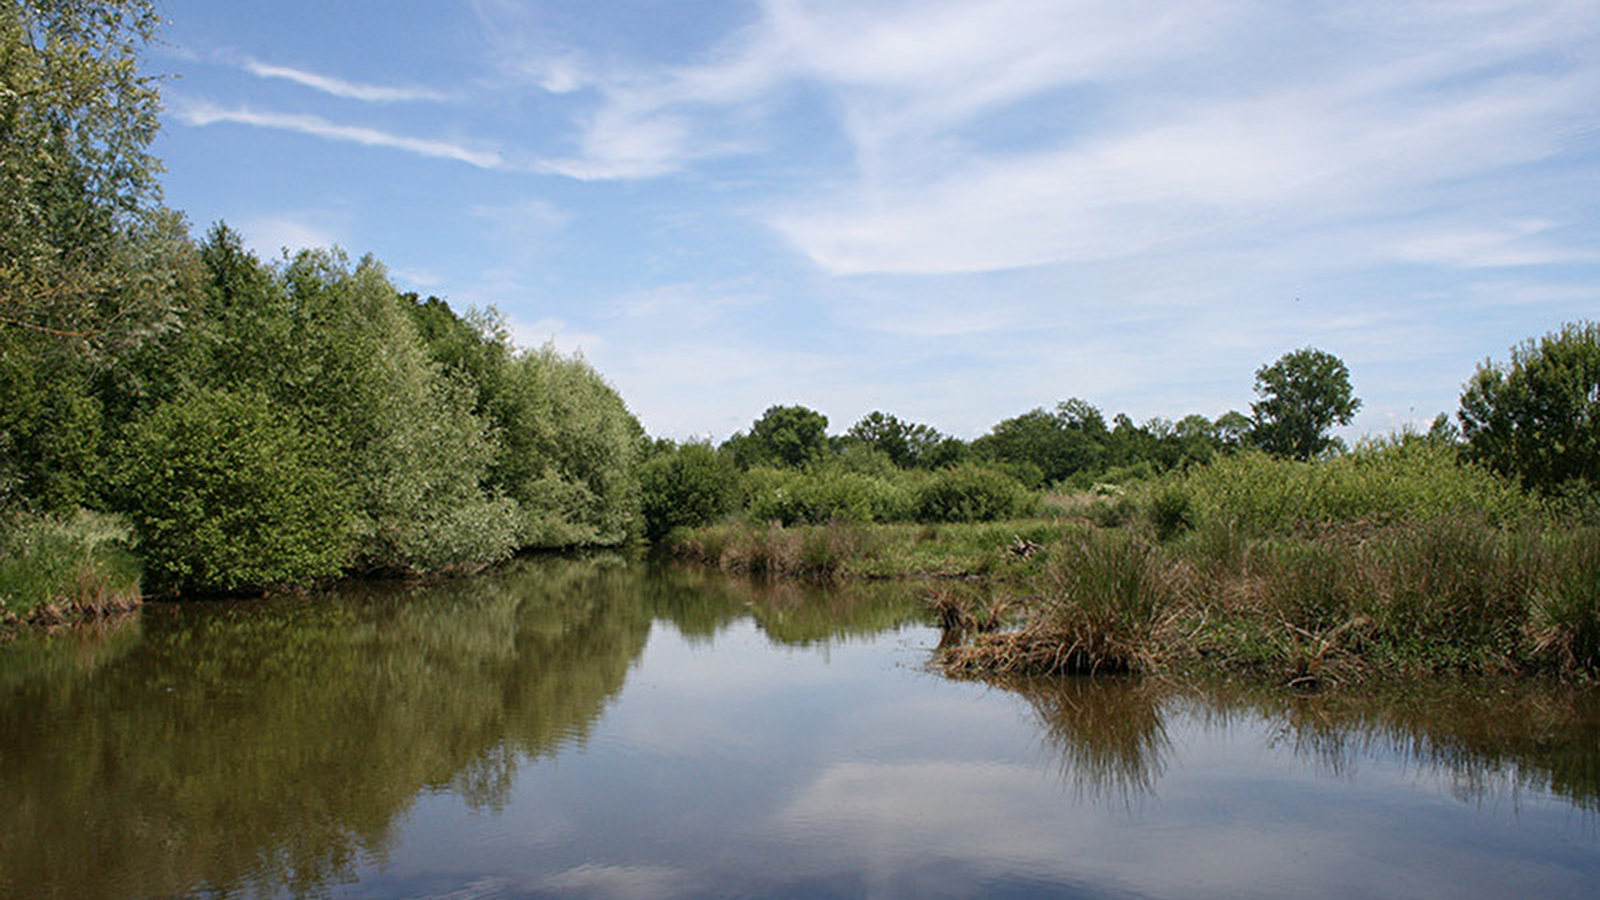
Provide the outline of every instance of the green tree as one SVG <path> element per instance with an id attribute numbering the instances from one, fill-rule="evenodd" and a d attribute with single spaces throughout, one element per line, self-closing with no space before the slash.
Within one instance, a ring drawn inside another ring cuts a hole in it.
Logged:
<path id="1" fill-rule="evenodd" d="M 155 80 L 139 73 L 137 50 L 154 37 L 160 20 L 148 0 L 14 0 L 0 9 L 0 325 L 80 342 L 103 341 L 112 330 L 137 329 L 140 317 L 128 315 L 126 305 L 138 295 L 117 243 L 158 212 L 160 163 L 147 150 L 158 127 L 159 98 Z"/>
<path id="2" fill-rule="evenodd" d="M 1581 492 L 1600 487 L 1600 322 L 1567 323 L 1560 330 L 1512 347 L 1510 363 L 1503 365 L 1488 361 L 1480 365 L 1463 392 L 1459 417 L 1469 457 L 1505 474 L 1517 477 L 1526 487 L 1549 493 Z"/>
<path id="3" fill-rule="evenodd" d="M 847 432 L 848 437 L 881 451 L 899 468 L 927 467 L 938 456 L 945 437 L 929 425 L 905 422 L 892 415 L 877 411 L 873 411 L 854 424 Z"/>
<path id="4" fill-rule="evenodd" d="M 646 537 L 656 541 L 677 527 L 695 527 L 714 523 L 730 508 L 737 475 L 731 464 L 706 443 L 689 443 L 672 450 L 659 453 L 640 466 L 639 478 Z"/>
<path id="5" fill-rule="evenodd" d="M 520 505 L 519 543 L 529 546 L 615 545 L 640 532 L 637 462 L 644 432 L 615 390 L 581 357 L 564 357 L 550 345 L 537 350 L 516 351 L 508 363 L 501 386 L 490 402 L 491 418 L 505 449 L 494 464 L 491 483 Z"/>
<path id="6" fill-rule="evenodd" d="M 118 493 L 138 532 L 148 575 L 156 587 L 184 591 L 230 591 L 279 584 L 297 584 L 342 573 L 356 547 L 349 493 L 337 481 L 329 447 L 303 433 L 294 422 L 294 416 L 260 393 L 201 389 L 161 405 L 132 429 L 116 477 Z"/>
<path id="7" fill-rule="evenodd" d="M 0 506 L 54 510 L 95 501 L 103 474 L 98 464 L 107 429 L 96 385 L 118 381 L 117 365 L 129 350 L 173 325 L 173 305 L 182 301 L 174 259 L 187 249 L 182 219 L 159 206 L 160 164 L 147 148 L 159 124 L 156 80 L 139 72 L 137 51 L 154 36 L 160 20 L 148 0 L 29 0 L 0 6 L 0 410 Z"/>
<path id="8" fill-rule="evenodd" d="M 1252 425 L 1251 420 L 1238 410 L 1229 410 L 1212 422 L 1212 431 L 1221 449 L 1228 452 L 1240 450 L 1249 444 Z"/>
<path id="9" fill-rule="evenodd" d="M 1353 395 L 1348 369 L 1338 357 L 1315 348 L 1304 348 L 1287 353 L 1272 364 L 1257 369 L 1254 389 L 1261 399 L 1252 404 L 1253 437 L 1258 446 L 1272 454 L 1304 460 L 1316 457 L 1340 444 L 1328 432 L 1335 425 L 1349 425 L 1362 402 Z"/>
<path id="10" fill-rule="evenodd" d="M 826 432 L 828 420 L 824 414 L 799 405 L 774 405 L 754 422 L 748 434 L 735 434 L 723 445 L 734 461 L 742 470 L 761 465 L 796 467 L 822 459 L 827 453 L 829 444 Z"/>
<path id="11" fill-rule="evenodd" d="M 1054 413 L 1039 408 L 999 423 L 986 435 L 974 442 L 973 449 L 979 456 L 1020 468 L 1036 468 L 1043 484 L 1057 483 L 1083 471 L 1097 472 L 1105 466 L 1112 434 L 1099 410 L 1084 400 L 1073 398 L 1057 404 Z"/>
<path id="12" fill-rule="evenodd" d="M 488 421 L 474 414 L 474 389 L 465 379 L 448 375 L 432 362 L 401 299 L 379 263 L 367 257 L 352 268 L 338 251 L 304 251 L 278 274 L 288 313 L 287 342 L 267 348 L 285 353 L 266 368 L 278 373 L 269 389 L 280 402 L 299 409 L 307 431 L 328 435 L 334 443 L 345 482 L 353 488 L 362 539 L 361 564 L 374 568 L 421 571 L 502 559 L 515 544 L 516 518 L 513 503 L 484 489 L 498 449 Z"/>

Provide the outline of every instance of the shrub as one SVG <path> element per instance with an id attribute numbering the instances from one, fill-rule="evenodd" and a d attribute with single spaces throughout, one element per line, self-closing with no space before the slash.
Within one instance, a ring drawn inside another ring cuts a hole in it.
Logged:
<path id="1" fill-rule="evenodd" d="M 961 522 L 986 521 L 1019 516 L 1031 511 L 1037 504 L 1036 498 L 1012 477 L 994 469 L 968 465 L 937 472 L 918 490 L 915 502 L 915 517 L 921 522 Z"/>
<path id="2" fill-rule="evenodd" d="M 1378 522 L 1428 519 L 1457 514 L 1481 515 L 1492 524 L 1506 523 L 1535 512 L 1537 508 L 1515 485 L 1477 466 L 1461 464 L 1453 448 L 1428 440 L 1403 439 L 1365 444 L 1342 457 L 1320 462 L 1306 462 L 1273 458 L 1257 451 L 1224 457 L 1188 471 L 1181 483 L 1190 493 L 1195 524 L 1211 522 L 1230 526 L 1250 535 L 1284 534 L 1357 519 Z"/>
<path id="3" fill-rule="evenodd" d="M 899 484 L 906 476 L 884 479 L 827 466 L 801 470 L 789 469 L 755 468 L 746 473 L 742 485 L 746 513 L 753 519 L 784 524 L 824 524 L 834 520 L 856 522 L 887 521 L 904 517 L 905 504 Z"/>
<path id="4" fill-rule="evenodd" d="M 300 583 L 338 574 L 351 559 L 354 518 L 348 493 L 335 483 L 320 445 L 287 421 L 263 395 L 203 389 L 164 405 L 136 424 L 129 436 L 116 484 L 118 498 L 134 525 L 149 574 L 156 586 L 184 591 L 229 591 L 285 583 Z"/>
<path id="5" fill-rule="evenodd" d="M 639 477 L 646 536 L 653 541 L 660 539 L 676 527 L 694 527 L 711 524 L 727 512 L 731 503 L 736 475 L 732 466 L 708 445 L 691 443 L 651 459 L 640 468 Z"/>
<path id="6" fill-rule="evenodd" d="M 1155 488 L 1149 496 L 1148 511 L 1150 522 L 1158 540 L 1166 541 L 1180 533 L 1194 527 L 1195 519 L 1191 493 L 1184 485 L 1173 482 L 1165 482 Z"/>

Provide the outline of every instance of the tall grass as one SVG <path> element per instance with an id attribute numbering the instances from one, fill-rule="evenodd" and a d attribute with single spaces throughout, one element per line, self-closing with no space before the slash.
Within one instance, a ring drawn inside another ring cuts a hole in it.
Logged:
<path id="1" fill-rule="evenodd" d="M 1014 588 L 1027 612 L 1021 625 L 1000 634 L 966 634 L 940 651 L 947 670 L 1034 673 L 1156 671 L 1204 661 L 1302 685 L 1325 685 L 1393 675 L 1544 673 L 1586 679 L 1600 673 L 1600 528 L 1562 529 L 1531 524 L 1496 529 L 1477 516 L 1460 516 L 1324 529 L 1318 534 L 1247 538 L 1226 525 L 1213 524 L 1164 544 L 1129 529 L 1091 529 L 1043 547 L 1044 569 L 1020 578 Z M 949 610 L 944 620 L 962 622 L 961 610 Z"/>
<path id="2" fill-rule="evenodd" d="M 1328 461 L 1298 462 L 1252 452 L 1225 457 L 1147 488 L 1143 500 L 1153 510 L 1156 529 L 1166 537 L 1205 524 L 1224 525 L 1251 536 L 1313 532 L 1331 524 L 1361 521 L 1379 524 L 1468 514 L 1484 518 L 1491 526 L 1507 525 L 1540 513 L 1539 504 L 1511 482 L 1481 468 L 1460 463 L 1454 448 L 1432 440 L 1402 439 L 1366 443 L 1350 453 Z"/>
<path id="3" fill-rule="evenodd" d="M 82 510 L 63 518 L 19 516 L 0 524 L 0 618 L 41 619 L 47 620 L 74 615 L 93 615 L 136 606 L 140 599 L 140 565 L 129 550 L 132 529 L 119 517 Z"/>
<path id="4" fill-rule="evenodd" d="M 1174 575 L 1154 547 L 1133 534 L 1114 531 L 1084 531 L 1055 547 L 1043 572 L 1030 582 L 1040 595 L 1030 600 L 1028 623 L 1016 632 L 977 635 L 970 643 L 947 649 L 941 661 L 947 671 L 986 671 L 1024 675 L 1139 671 L 1152 668 L 1158 644 L 1152 639 L 1174 598 L 1182 594 Z"/>
<path id="5" fill-rule="evenodd" d="M 679 532 L 669 542 L 671 550 L 678 558 L 730 571 L 759 576 L 787 576 L 827 582 L 840 577 L 846 567 L 876 553 L 878 542 L 873 533 L 859 524 L 835 521 L 824 525 L 785 527 L 779 524 L 733 523 Z"/>

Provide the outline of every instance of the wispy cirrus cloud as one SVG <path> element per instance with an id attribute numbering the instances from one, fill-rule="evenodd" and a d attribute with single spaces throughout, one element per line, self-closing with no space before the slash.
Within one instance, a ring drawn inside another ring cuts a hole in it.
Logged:
<path id="1" fill-rule="evenodd" d="M 448 94 L 427 88 L 378 85 L 351 81 L 285 66 L 271 64 L 247 57 L 240 61 L 240 66 L 250 73 L 262 78 L 285 80 L 341 98 L 377 103 L 429 101 L 444 101 L 451 98 Z"/>
<path id="2" fill-rule="evenodd" d="M 563 87 L 585 84 L 593 103 L 571 120 L 573 153 L 540 159 L 532 168 L 583 180 L 642 180 L 698 169 L 732 154 L 769 155 L 797 145 L 778 120 L 797 91 L 822 101 L 838 139 L 853 152 L 853 170 L 835 170 L 825 189 L 768 206 L 761 219 L 824 271 L 832 274 L 976 272 L 1119 257 L 1220 235 L 1270 237 L 1283 229 L 1376 216 L 1418 216 L 1436 199 L 1427 193 L 1518 165 L 1536 164 L 1592 142 L 1600 69 L 1592 52 L 1600 25 L 1584 0 L 1489 0 L 1472 4 L 1372 1 L 1286 11 L 1264 0 L 935 0 L 867 3 L 854 0 L 762 0 L 756 19 L 725 34 L 711 50 L 679 64 L 579 61 L 556 41 L 522 40 L 504 63 L 538 74 L 559 62 Z M 479 0 L 480 15 L 495 22 L 520 10 L 528 22 L 538 16 L 511 0 Z"/>
<path id="3" fill-rule="evenodd" d="M 505 160 L 498 151 L 475 148 L 447 141 L 399 135 L 373 128 L 334 122 L 316 115 L 258 110 L 243 106 L 228 108 L 205 102 L 180 105 L 175 111 L 179 119 L 189 125 L 200 126 L 229 123 L 289 131 L 334 141 L 394 149 L 421 156 L 453 160 L 484 169 L 502 168 Z"/>

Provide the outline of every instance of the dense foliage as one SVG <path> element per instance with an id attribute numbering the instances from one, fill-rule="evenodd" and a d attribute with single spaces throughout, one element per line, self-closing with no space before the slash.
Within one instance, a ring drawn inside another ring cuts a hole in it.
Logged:
<path id="1" fill-rule="evenodd" d="M 289 414 L 263 395 L 202 388 L 166 402 L 132 426 L 120 464 L 115 467 L 117 487 L 142 540 L 147 574 L 157 588 L 229 590 L 263 584 L 302 583 L 339 573 L 349 560 L 355 537 L 351 492 L 339 485 L 327 444 L 310 438 L 294 425 Z"/>
<path id="2" fill-rule="evenodd" d="M 1546 493 L 1579 495 L 1600 487 L 1600 322 L 1568 323 L 1561 330 L 1513 347 L 1508 365 L 1486 362 L 1479 367 L 1462 395 L 1459 416 L 1470 457 L 1498 471 L 1519 478 L 1526 487 Z"/>
<path id="3" fill-rule="evenodd" d="M 1255 443 L 1269 453 L 1304 460 L 1315 458 L 1340 445 L 1328 432 L 1335 425 L 1349 425 L 1361 402 L 1354 396 L 1347 367 L 1337 356 L 1312 348 L 1304 348 L 1286 354 L 1272 364 L 1257 370 L 1255 389 L 1261 399 L 1252 404 Z"/>
<path id="4" fill-rule="evenodd" d="M 138 73 L 137 52 L 154 34 L 159 17 L 146 0 L 30 0 L 0 8 L 0 438 L 0 539 L 83 521 L 83 508 L 124 514 L 133 532 L 116 547 L 137 546 L 153 586 L 187 592 L 253 589 L 363 571 L 423 572 L 495 561 L 519 547 L 621 543 L 640 530 L 635 467 L 642 431 L 613 389 L 581 359 L 515 348 L 493 313 L 460 317 L 441 300 L 400 295 L 370 257 L 354 263 L 337 250 L 306 251 L 273 265 L 263 264 L 223 225 L 196 243 L 178 215 L 159 206 L 158 163 L 147 149 L 157 127 L 157 82 Z"/>
<path id="5" fill-rule="evenodd" d="M 661 538 L 676 528 L 708 525 L 717 521 L 731 507 L 734 475 L 730 464 L 707 443 L 690 443 L 657 453 L 641 465 L 639 473 L 641 504 L 646 536 L 653 540 Z"/>

